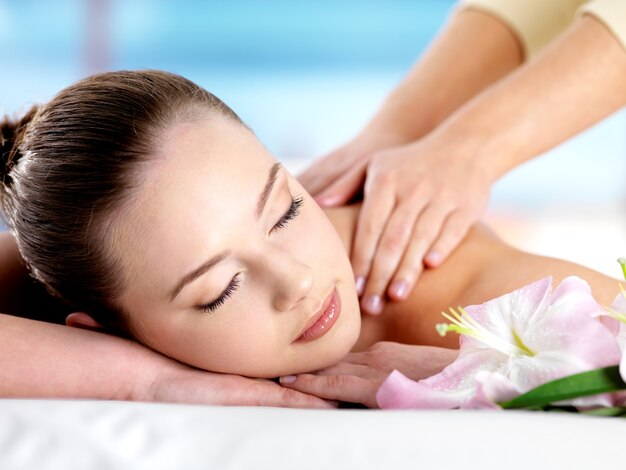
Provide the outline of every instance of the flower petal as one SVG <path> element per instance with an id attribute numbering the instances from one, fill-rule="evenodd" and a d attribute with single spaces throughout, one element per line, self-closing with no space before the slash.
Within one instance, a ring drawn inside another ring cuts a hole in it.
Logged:
<path id="1" fill-rule="evenodd" d="M 622 378 L 626 383 L 626 350 L 622 356 L 619 367 L 619 371 Z M 622 328 L 622 330 L 626 330 L 626 328 Z"/>
<path id="2" fill-rule="evenodd" d="M 551 351 L 532 357 L 523 357 L 510 361 L 503 367 L 502 372 L 520 392 L 524 393 L 544 383 L 595 368 L 583 359 L 565 352 Z M 570 405 L 578 407 L 584 407 L 613 406 L 613 399 L 610 393 L 597 395 L 556 402 L 557 405 Z"/>
<path id="3" fill-rule="evenodd" d="M 622 324 L 613 313 L 616 312 L 625 316 L 626 316 L 626 293 L 620 292 L 615 298 L 610 308 L 602 312 L 598 312 L 597 316 L 604 326 L 608 328 L 616 337 L 620 331 L 620 325 Z"/>
<path id="4" fill-rule="evenodd" d="M 561 357 L 573 363 L 579 362 L 581 369 L 577 370 L 571 370 L 570 373 L 617 364 L 620 358 L 619 348 L 611 331 L 597 319 L 598 313 L 604 311 L 592 296 L 590 287 L 586 282 L 579 278 L 573 276 L 564 279 L 549 298 L 542 315 L 535 317 L 520 334 L 525 344 L 539 356 L 548 352 L 555 352 L 564 353 Z"/>
<path id="5" fill-rule="evenodd" d="M 622 352 L 622 360 L 623 362 L 625 355 L 626 357 L 626 323 L 619 322 L 619 329 L 617 334 L 615 338 L 618 345 L 618 346 Z"/>
<path id="6" fill-rule="evenodd" d="M 495 409 L 500 410 L 501 408 L 497 403 L 510 400 L 520 395 L 520 390 L 507 378 L 502 373 L 482 371 L 476 374 L 476 393 L 470 400 L 462 405 L 461 408 L 466 409 Z"/>
<path id="7" fill-rule="evenodd" d="M 624 313 L 626 314 L 626 292 L 621 291 L 616 297 L 613 302 L 612 307 L 615 310 L 619 312 Z"/>
<path id="8" fill-rule="evenodd" d="M 544 383 L 550 381 L 563 377 L 596 368 L 583 358 L 561 351 L 549 351 L 533 357 L 521 357 L 511 360 L 503 367 L 501 372 L 512 381 L 522 394 L 523 393 Z M 614 365 L 615 363 L 607 365 Z"/>
<path id="9" fill-rule="evenodd" d="M 448 409 L 455 408 L 465 401 L 473 393 L 473 389 L 469 388 L 454 392 L 446 392 L 433 389 L 421 381 L 416 382 L 408 378 L 398 371 L 394 370 L 383 383 L 377 392 L 376 397 L 378 405 L 383 409 L 408 409 L 412 408 L 429 409 Z"/>
<path id="10" fill-rule="evenodd" d="M 616 320 L 617 326 L 615 333 L 618 344 L 622 353 L 622 365 L 624 362 L 624 358 L 626 354 L 626 323 Z M 626 315 L 626 292 L 622 291 L 617 295 L 612 304 L 611 308 L 617 312 Z M 624 372 L 620 371 L 622 373 L 622 377 L 624 377 Z"/>
<path id="11" fill-rule="evenodd" d="M 383 383 L 376 394 L 377 402 L 381 408 L 405 408 L 446 409 L 459 407 L 473 396 L 475 391 L 475 374 L 481 370 L 498 370 L 506 360 L 506 356 L 495 350 L 476 348 L 470 344 L 461 349 L 458 358 L 438 374 L 418 382 L 412 381 L 395 370 Z"/>
<path id="12" fill-rule="evenodd" d="M 520 331 L 537 313 L 542 311 L 542 307 L 551 289 L 552 277 L 547 277 L 480 305 L 475 305 L 464 308 L 475 320 L 492 333 L 509 342 L 514 343 L 513 331 Z M 480 342 L 468 337 L 467 340 L 479 346 Z"/>

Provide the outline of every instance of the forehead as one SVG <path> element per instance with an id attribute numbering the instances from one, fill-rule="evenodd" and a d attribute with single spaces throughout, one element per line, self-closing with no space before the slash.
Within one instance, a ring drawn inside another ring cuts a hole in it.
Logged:
<path id="1" fill-rule="evenodd" d="M 239 233 L 226 233 L 238 228 L 241 232 L 242 223 L 254 216 L 258 200 L 269 171 L 275 160 L 250 131 L 240 124 L 220 117 L 198 121 L 179 123 L 162 135 L 163 140 L 155 157 L 146 169 L 136 196 L 117 219 L 117 234 L 124 266 L 130 281 L 151 284 L 143 287 L 162 288 L 163 276 L 151 275 L 151 271 L 157 268 L 170 270 L 172 274 L 184 272 L 201 257 L 209 254 L 208 249 L 226 236 L 236 237 Z"/>

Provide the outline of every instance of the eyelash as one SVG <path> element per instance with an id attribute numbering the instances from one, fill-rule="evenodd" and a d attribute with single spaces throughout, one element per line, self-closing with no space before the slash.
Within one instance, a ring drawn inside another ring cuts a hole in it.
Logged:
<path id="1" fill-rule="evenodd" d="M 236 291 L 239 286 L 239 276 L 237 273 L 233 278 L 229 284 L 216 300 L 198 307 L 201 310 L 206 313 L 212 313 L 222 306 L 229 297 Z M 273 232 L 274 230 L 283 228 L 292 220 L 299 215 L 302 206 L 305 199 L 301 196 L 294 199 L 292 197 L 292 202 L 288 210 L 274 226 L 270 232 Z"/>
<path id="2" fill-rule="evenodd" d="M 272 232 L 277 229 L 283 228 L 293 219 L 299 215 L 301 207 L 304 200 L 301 196 L 294 199 L 292 197 L 292 202 L 290 207 L 286 213 L 283 216 L 275 225 L 270 232 Z"/>
<path id="3" fill-rule="evenodd" d="M 235 292 L 239 285 L 239 278 L 237 274 L 231 281 L 227 287 L 220 295 L 217 299 L 207 304 L 198 307 L 203 311 L 207 313 L 212 313 L 222 306 L 229 297 Z"/>

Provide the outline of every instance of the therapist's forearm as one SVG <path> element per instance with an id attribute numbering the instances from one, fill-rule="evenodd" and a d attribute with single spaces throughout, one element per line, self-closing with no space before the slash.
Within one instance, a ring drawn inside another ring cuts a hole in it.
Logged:
<path id="1" fill-rule="evenodd" d="M 521 64 L 523 58 L 521 46 L 513 32 L 498 19 L 480 11 L 463 10 L 452 16 L 439 35 L 405 78 L 388 97 L 379 111 L 363 132 L 396 133 L 406 142 L 419 138 L 428 133 L 455 110 L 486 87 L 504 76 Z"/>
<path id="2" fill-rule="evenodd" d="M 436 130 L 436 136 L 443 142 L 454 142 L 455 153 L 472 157 L 493 180 L 519 164 L 553 147 L 623 107 L 626 103 L 626 51 L 614 36 L 601 23 L 591 16 L 584 16 L 575 23 L 554 43 L 535 58 L 461 108 Z"/>

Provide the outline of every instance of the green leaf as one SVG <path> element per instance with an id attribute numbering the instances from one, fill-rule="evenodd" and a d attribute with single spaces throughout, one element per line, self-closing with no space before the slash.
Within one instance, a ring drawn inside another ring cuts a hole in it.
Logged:
<path id="1" fill-rule="evenodd" d="M 591 410 L 587 410 L 580 412 L 588 415 L 601 416 L 626 416 L 626 408 L 622 407 L 612 407 L 608 408 L 600 408 Z"/>
<path id="2" fill-rule="evenodd" d="M 622 390 L 626 390 L 626 384 L 620 376 L 618 365 L 605 368 L 597 369 L 565 377 L 543 384 L 512 400 L 500 404 L 504 409 L 539 407 L 543 407 L 555 402 L 581 397 Z"/>

